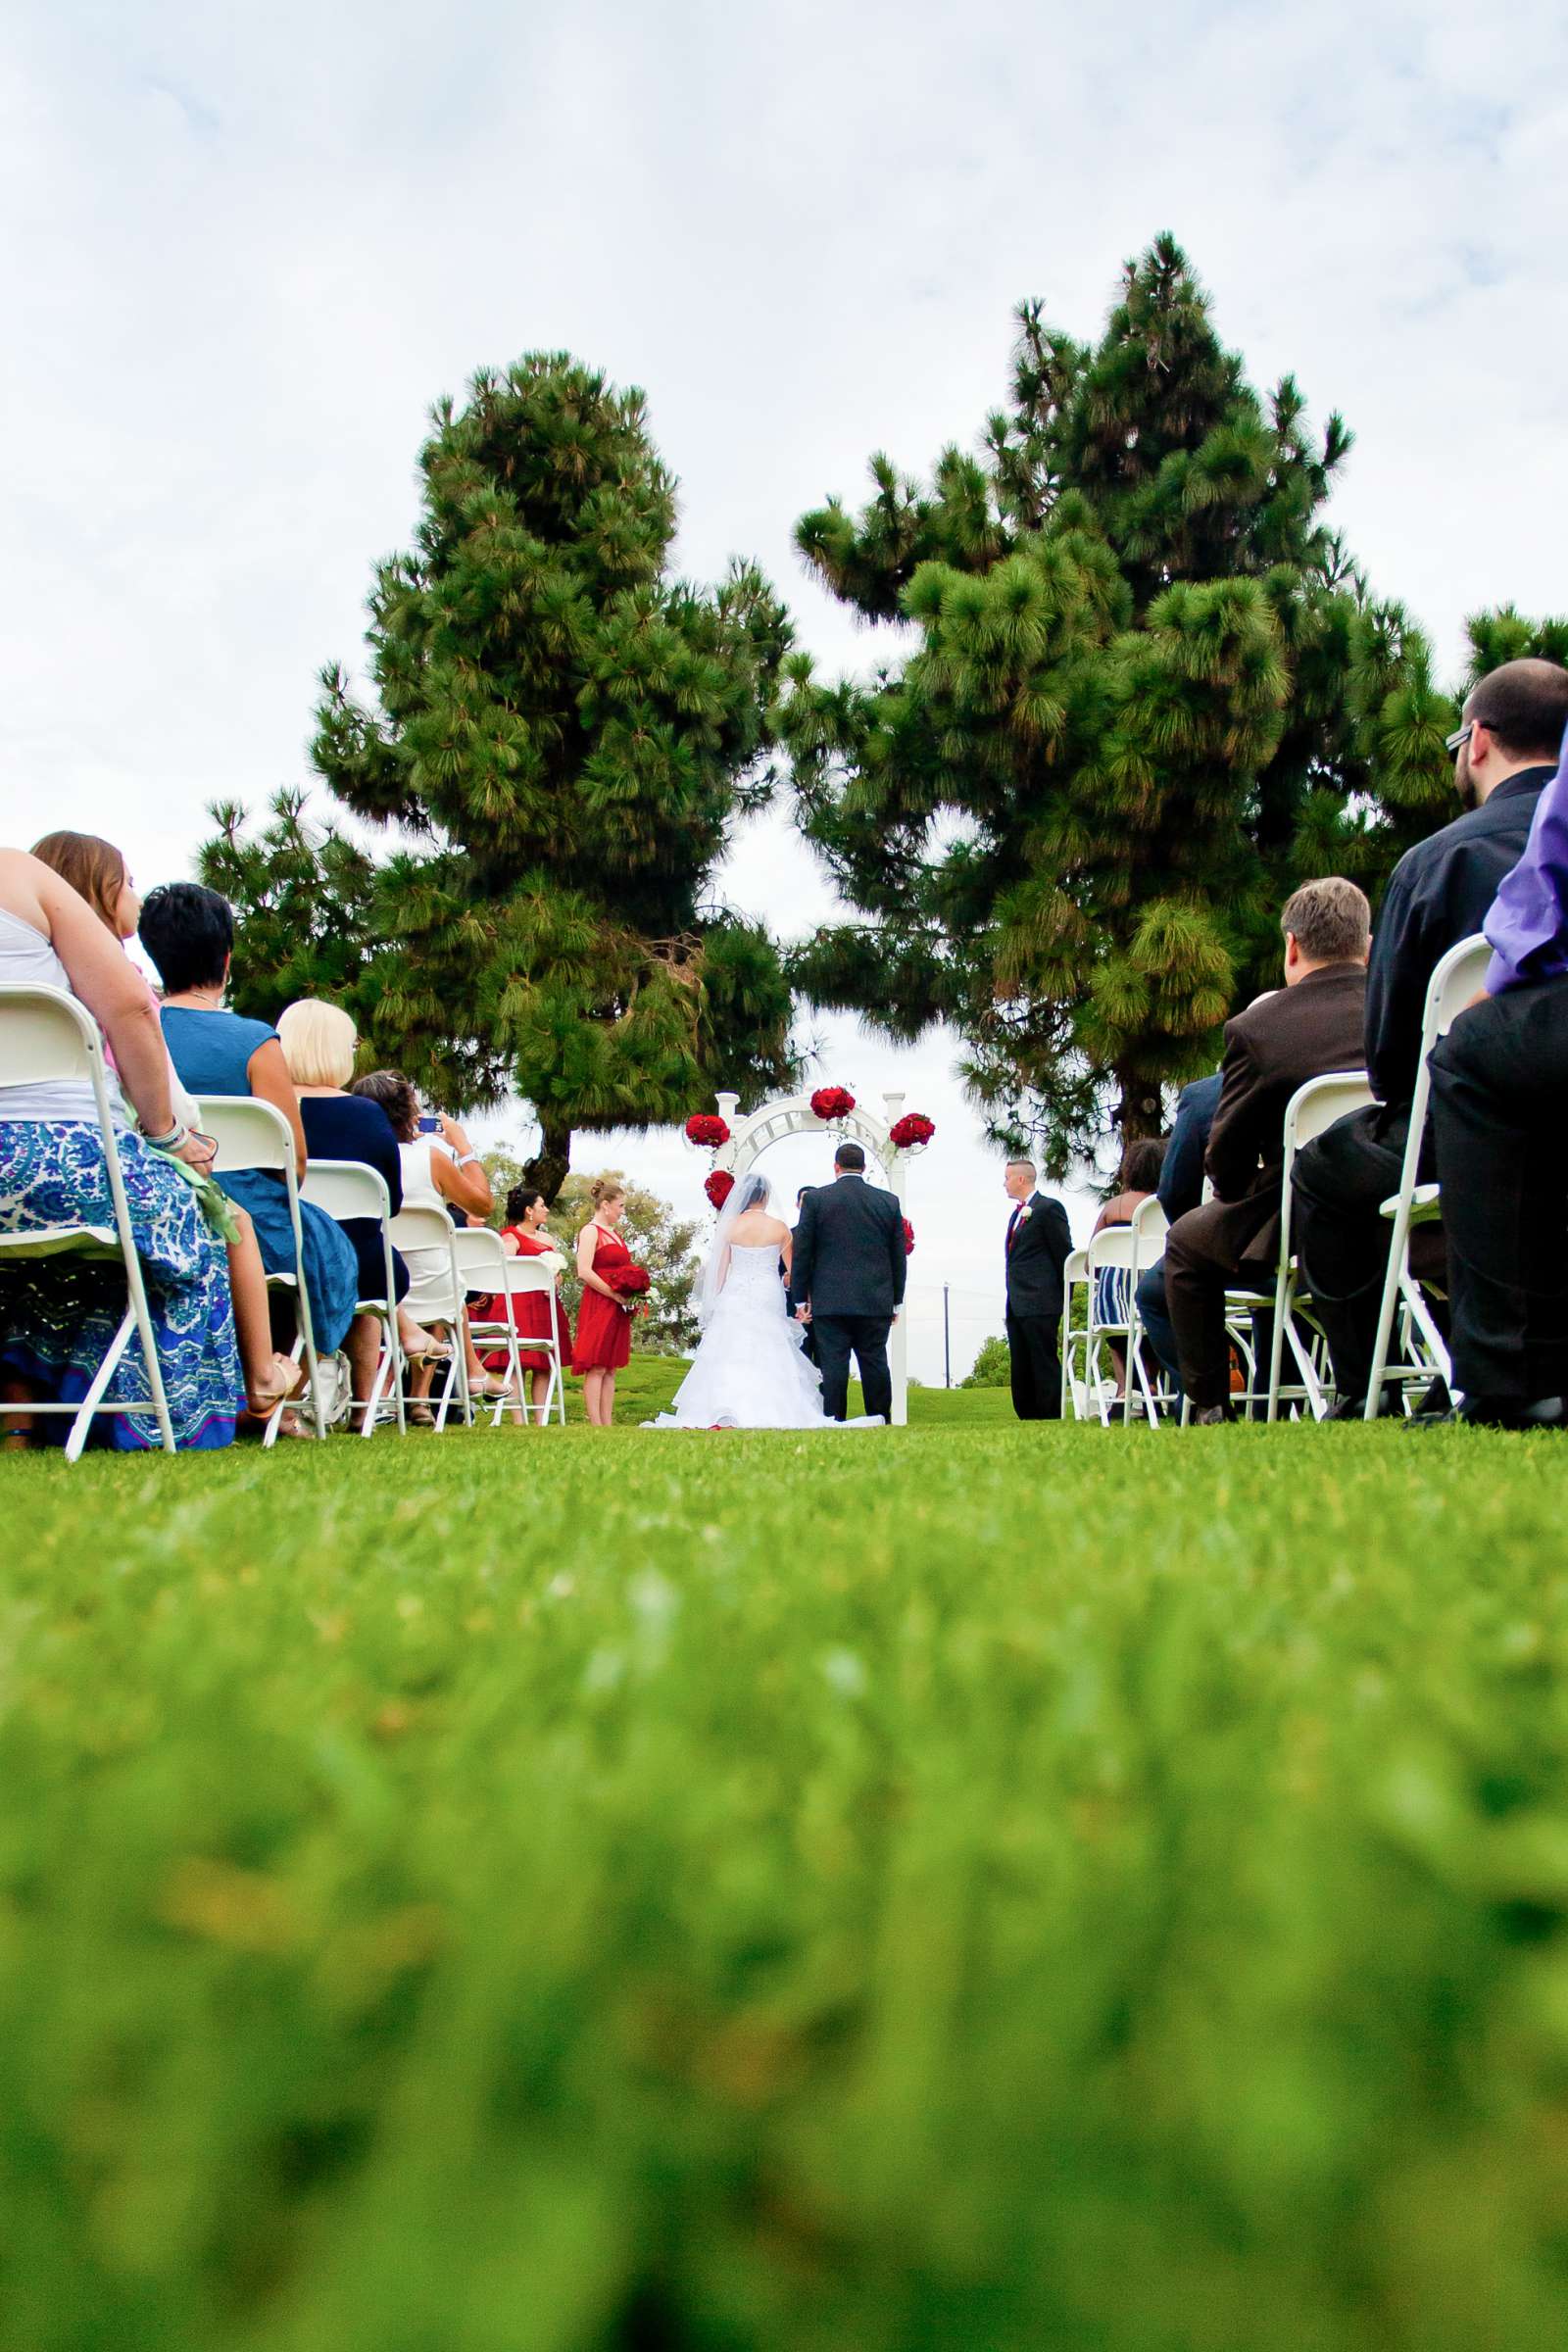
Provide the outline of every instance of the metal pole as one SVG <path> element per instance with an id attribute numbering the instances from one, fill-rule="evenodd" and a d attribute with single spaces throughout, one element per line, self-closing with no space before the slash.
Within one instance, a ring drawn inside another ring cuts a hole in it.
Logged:
<path id="1" fill-rule="evenodd" d="M 945 1388 L 952 1389 L 949 1309 L 949 1285 L 945 1282 L 943 1286 L 944 1352 L 945 1374 Z"/>

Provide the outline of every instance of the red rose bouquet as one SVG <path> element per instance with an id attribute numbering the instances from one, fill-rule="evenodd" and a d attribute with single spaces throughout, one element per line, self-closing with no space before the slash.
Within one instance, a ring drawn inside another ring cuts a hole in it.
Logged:
<path id="1" fill-rule="evenodd" d="M 912 1254 L 914 1247 L 914 1233 L 911 1223 L 906 1217 L 903 1221 L 903 1230 L 906 1256 Z"/>
<path id="2" fill-rule="evenodd" d="M 935 1132 L 934 1123 L 922 1114 L 910 1112 L 904 1115 L 889 1130 L 890 1140 L 895 1149 L 906 1150 L 921 1147 L 929 1143 Z"/>
<path id="3" fill-rule="evenodd" d="M 856 1107 L 856 1099 L 846 1088 L 835 1086 L 818 1088 L 809 1098 L 809 1105 L 813 1114 L 825 1122 L 844 1117 Z"/>
<path id="4" fill-rule="evenodd" d="M 729 1139 L 730 1131 L 726 1121 L 716 1114 L 695 1113 L 686 1121 L 684 1132 L 689 1143 L 698 1148 L 719 1150 Z"/>
<path id="5" fill-rule="evenodd" d="M 603 1269 L 603 1279 L 629 1311 L 636 1312 L 634 1301 L 646 1294 L 651 1286 L 651 1278 L 646 1268 L 633 1263 Z"/>

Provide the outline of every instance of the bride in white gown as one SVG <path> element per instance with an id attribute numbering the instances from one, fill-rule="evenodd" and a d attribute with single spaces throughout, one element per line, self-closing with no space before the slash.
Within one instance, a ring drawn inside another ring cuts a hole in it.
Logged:
<path id="1" fill-rule="evenodd" d="M 794 1245 L 789 1227 L 769 1212 L 770 1189 L 766 1178 L 751 1173 L 735 1185 L 721 1213 L 698 1302 L 703 1336 L 694 1361 L 673 1401 L 673 1409 L 644 1426 L 659 1428 L 830 1429 L 880 1426 L 880 1418 L 838 1424 L 822 1414 L 820 1373 L 803 1354 L 804 1329 L 788 1312 L 785 1286 Z"/>

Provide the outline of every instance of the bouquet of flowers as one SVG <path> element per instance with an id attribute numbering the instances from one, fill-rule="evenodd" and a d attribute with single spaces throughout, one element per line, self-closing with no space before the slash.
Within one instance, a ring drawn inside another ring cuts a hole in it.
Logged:
<path id="1" fill-rule="evenodd" d="M 914 1245 L 914 1233 L 911 1222 L 906 1218 L 903 1222 L 903 1230 L 906 1256 L 913 1253 Z"/>
<path id="2" fill-rule="evenodd" d="M 651 1278 L 646 1268 L 633 1263 L 603 1269 L 603 1278 L 628 1313 L 634 1315 L 639 1311 L 637 1302 L 651 1288 Z"/>
<path id="3" fill-rule="evenodd" d="M 734 1185 L 735 1178 L 728 1170 L 714 1169 L 705 1181 L 704 1190 L 709 1201 L 715 1210 L 721 1210 Z"/>
<path id="4" fill-rule="evenodd" d="M 719 1149 L 728 1141 L 730 1132 L 726 1121 L 716 1114 L 695 1113 L 686 1121 L 684 1132 L 687 1140 L 695 1147 L 703 1149 Z"/>
<path id="5" fill-rule="evenodd" d="M 935 1132 L 934 1123 L 922 1114 L 911 1112 L 901 1117 L 889 1130 L 890 1141 L 896 1149 L 905 1150 L 921 1148 L 930 1142 Z"/>
<path id="6" fill-rule="evenodd" d="M 809 1098 L 810 1109 L 815 1116 L 826 1122 L 844 1117 L 856 1107 L 856 1098 L 846 1089 L 837 1085 L 816 1089 Z"/>

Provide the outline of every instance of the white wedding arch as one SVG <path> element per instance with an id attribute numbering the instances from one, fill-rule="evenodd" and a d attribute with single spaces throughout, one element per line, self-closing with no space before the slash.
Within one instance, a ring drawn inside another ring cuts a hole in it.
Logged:
<path id="1" fill-rule="evenodd" d="M 721 1092 L 714 1097 L 718 1114 L 729 1129 L 728 1140 L 713 1152 L 712 1166 L 738 1178 L 746 1173 L 770 1146 L 795 1135 L 827 1133 L 859 1143 L 881 1167 L 905 1216 L 906 1212 L 907 1160 L 923 1144 L 901 1148 L 893 1143 L 890 1131 L 901 1117 L 906 1098 L 902 1091 L 883 1094 L 884 1118 L 879 1119 L 857 1102 L 851 1109 L 825 1119 L 813 1111 L 808 1094 L 771 1100 L 750 1113 L 740 1113 L 738 1094 Z M 892 1422 L 897 1427 L 907 1422 L 907 1312 L 902 1312 L 894 1324 L 888 1348 L 893 1390 Z"/>

